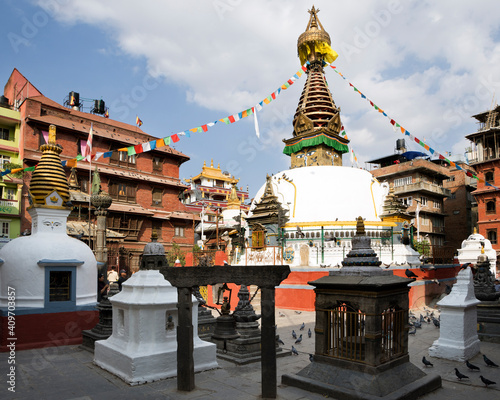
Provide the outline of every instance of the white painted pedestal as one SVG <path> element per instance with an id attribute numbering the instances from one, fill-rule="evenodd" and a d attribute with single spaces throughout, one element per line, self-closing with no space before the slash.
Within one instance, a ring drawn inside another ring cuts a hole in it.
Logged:
<path id="1" fill-rule="evenodd" d="M 141 270 L 130 277 L 122 286 L 121 292 L 110 298 L 113 308 L 113 334 L 106 340 L 96 341 L 95 345 L 94 362 L 101 367 L 118 376 L 132 385 L 144 383 L 175 376 L 177 375 L 177 340 L 176 336 L 178 316 L 177 305 L 177 289 L 170 284 L 157 270 Z M 194 367 L 196 372 L 211 369 L 218 367 L 216 360 L 216 344 L 202 341 L 197 335 L 198 315 L 197 301 L 193 295 Z"/>
<path id="2" fill-rule="evenodd" d="M 440 324 L 440 336 L 429 349 L 429 355 L 433 357 L 442 358 L 451 360 L 464 361 L 469 359 L 479 353 L 480 349 L 480 343 L 477 332 L 477 304 L 481 302 L 475 298 L 471 269 L 468 268 L 459 272 L 457 276 L 457 282 L 454 286 L 450 294 L 437 303 L 441 311 Z"/>

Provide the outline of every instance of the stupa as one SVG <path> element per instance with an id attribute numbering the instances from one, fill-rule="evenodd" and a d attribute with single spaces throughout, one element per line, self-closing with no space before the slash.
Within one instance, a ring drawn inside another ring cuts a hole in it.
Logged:
<path id="1" fill-rule="evenodd" d="M 16 321 L 15 332 L 17 340 L 16 346 L 17 350 L 50 346 L 77 344 L 82 342 L 81 330 L 92 328 L 98 322 L 98 314 L 95 308 L 97 297 L 97 261 L 91 249 L 82 241 L 69 237 L 66 232 L 66 224 L 71 208 L 68 182 L 60 158 L 62 147 L 56 143 L 56 126 L 50 125 L 48 142 L 40 147 L 42 156 L 32 176 L 29 191 L 29 203 L 28 212 L 32 220 L 31 235 L 17 238 L 6 244 L 0 251 L 1 264 L 0 269 L 0 308 L 7 311 L 8 291 L 15 293 Z M 2 331 L 7 333 L 7 316 L 2 314 Z M 8 338 L 2 335 L 2 351 Z"/>
<path id="2" fill-rule="evenodd" d="M 340 108 L 335 104 L 330 87 L 326 81 L 324 67 L 335 60 L 336 55 L 330 47 L 330 37 L 317 17 L 318 10 L 313 7 L 309 12 L 310 16 L 306 29 L 299 37 L 297 45 L 301 63 L 307 65 L 307 78 L 293 120 L 292 136 L 284 141 L 284 154 L 290 156 L 290 168 L 272 175 L 255 195 L 247 220 L 252 221 L 256 212 L 262 212 L 262 200 L 272 191 L 284 210 L 285 218 L 281 218 L 282 225 L 272 229 L 267 225 L 265 237 L 257 230 L 250 229 L 247 253 L 240 263 L 285 263 L 290 265 L 295 282 L 299 287 L 284 283 L 278 290 L 290 291 L 279 296 L 277 306 L 286 305 L 298 309 L 308 309 L 304 304 L 313 304 L 314 298 L 312 290 L 297 297 L 298 290 L 302 290 L 308 280 L 319 278 L 325 274 L 325 268 L 340 268 L 342 261 L 351 248 L 356 229 L 356 219 L 358 215 L 362 216 L 374 249 L 382 262 L 386 264 L 411 262 L 419 265 L 418 254 L 401 240 L 401 226 L 391 218 L 380 218 L 385 211 L 384 200 L 389 191 L 389 186 L 376 180 L 371 173 L 363 169 L 343 166 L 342 155 L 349 151 L 349 142 L 343 129 Z M 275 237 L 282 239 L 278 243 L 272 244 Z M 256 247 L 254 243 L 265 243 Z"/>

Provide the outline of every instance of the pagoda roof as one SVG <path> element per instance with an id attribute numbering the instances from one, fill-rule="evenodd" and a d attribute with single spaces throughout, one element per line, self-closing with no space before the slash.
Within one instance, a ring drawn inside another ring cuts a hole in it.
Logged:
<path id="1" fill-rule="evenodd" d="M 219 180 L 231 183 L 236 183 L 240 181 L 233 176 L 226 174 L 221 170 L 219 164 L 216 169 L 213 165 L 213 161 L 212 159 L 210 167 L 207 166 L 205 161 L 202 168 L 202 172 L 194 177 L 186 179 L 185 180 L 188 184 L 198 179 L 205 178 L 213 179 L 215 180 Z"/>

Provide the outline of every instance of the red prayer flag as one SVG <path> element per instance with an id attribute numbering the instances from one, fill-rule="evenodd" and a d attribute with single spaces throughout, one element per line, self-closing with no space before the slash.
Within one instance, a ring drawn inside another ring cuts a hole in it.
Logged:
<path id="1" fill-rule="evenodd" d="M 235 119 L 233 115 L 231 115 L 228 117 L 230 122 L 233 123 L 235 122 Z"/>
<path id="2" fill-rule="evenodd" d="M 175 134 L 171 136 L 173 142 L 175 143 L 179 141 L 180 140 L 177 134 Z"/>
<path id="3" fill-rule="evenodd" d="M 392 125 L 395 125 L 395 120 L 391 119 L 390 122 Z"/>
<path id="4" fill-rule="evenodd" d="M 136 154 L 142 153 L 143 151 L 143 149 L 142 144 L 139 144 L 134 146 L 134 151 L 135 149 Z"/>
<path id="5" fill-rule="evenodd" d="M 209 129 L 208 128 L 206 124 L 204 125 L 201 126 L 201 127 L 204 132 L 205 132 Z"/>

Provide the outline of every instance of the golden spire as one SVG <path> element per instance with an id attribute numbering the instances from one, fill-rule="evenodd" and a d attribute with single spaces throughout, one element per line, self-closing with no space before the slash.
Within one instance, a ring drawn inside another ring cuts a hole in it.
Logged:
<path id="1" fill-rule="evenodd" d="M 232 183 L 231 192 L 228 198 L 227 207 L 225 208 L 230 209 L 234 209 L 239 210 L 241 205 L 241 202 L 237 194 L 237 190 L 236 183 Z"/>
<path id="2" fill-rule="evenodd" d="M 40 146 L 40 150 L 43 154 L 35 170 L 32 175 L 29 191 L 31 195 L 32 206 L 38 206 L 55 207 L 59 208 L 64 207 L 69 200 L 69 187 L 65 172 L 61 163 L 60 154 L 62 151 L 62 147 L 56 143 L 56 127 L 50 124 L 49 131 L 49 139 L 47 144 Z"/>
<path id="3" fill-rule="evenodd" d="M 308 10 L 310 17 L 305 31 L 299 36 L 297 44 L 299 58 L 302 66 L 307 60 L 311 63 L 318 61 L 324 61 L 331 63 L 338 57 L 337 53 L 330 48 L 331 42 L 329 34 L 324 29 L 316 14 L 320 11 L 313 6 L 311 10 Z"/>

